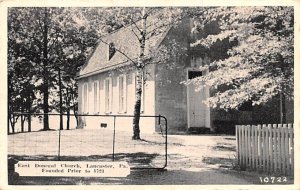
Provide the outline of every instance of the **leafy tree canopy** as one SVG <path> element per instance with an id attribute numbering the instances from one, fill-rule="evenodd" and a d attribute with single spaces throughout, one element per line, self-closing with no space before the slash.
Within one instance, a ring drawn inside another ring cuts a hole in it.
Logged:
<path id="1" fill-rule="evenodd" d="M 186 83 L 193 83 L 198 86 L 198 90 L 202 88 L 203 81 L 214 89 L 216 89 L 212 97 L 209 97 L 206 102 L 210 107 L 225 109 L 237 109 L 245 102 L 251 101 L 253 105 L 258 105 L 266 102 L 276 95 L 282 93 L 288 98 L 293 98 L 294 64 L 294 33 L 294 16 L 293 7 L 219 7 L 215 8 L 208 8 L 199 16 L 195 18 L 194 27 L 192 32 L 196 34 L 203 31 L 204 26 L 213 22 L 217 23 L 219 27 L 219 32 L 205 36 L 192 42 L 190 48 L 197 52 L 197 50 L 226 51 L 226 56 L 216 58 L 208 65 L 201 67 L 201 69 L 211 69 L 207 75 L 193 79 Z M 214 45 L 220 42 L 230 44 L 226 49 L 223 48 L 218 50 L 214 49 Z"/>

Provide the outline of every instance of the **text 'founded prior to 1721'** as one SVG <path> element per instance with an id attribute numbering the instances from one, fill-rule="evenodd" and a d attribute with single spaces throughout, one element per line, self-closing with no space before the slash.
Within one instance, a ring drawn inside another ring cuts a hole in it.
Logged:
<path id="1" fill-rule="evenodd" d="M 92 162 L 70 161 L 20 161 L 15 164 L 15 171 L 21 176 L 55 176 L 76 177 L 125 177 L 130 174 L 130 168 L 127 162 Z"/>

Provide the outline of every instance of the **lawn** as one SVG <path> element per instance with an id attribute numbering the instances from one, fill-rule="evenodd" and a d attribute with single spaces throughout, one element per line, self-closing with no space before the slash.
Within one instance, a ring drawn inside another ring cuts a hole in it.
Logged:
<path id="1" fill-rule="evenodd" d="M 127 161 L 131 168 L 131 174 L 126 178 L 85 178 L 67 177 L 63 178 L 53 177 L 28 177 L 10 178 L 10 184 L 246 184 L 259 183 L 259 174 L 252 174 L 250 175 L 234 170 L 236 163 L 235 155 L 236 143 L 234 136 L 192 135 L 168 135 L 167 162 L 167 171 L 147 170 L 135 170 L 134 168 L 144 167 L 149 168 L 162 168 L 165 164 L 165 137 L 160 134 L 141 134 L 142 140 L 138 141 L 131 140 L 131 133 L 117 131 L 115 134 L 114 156 L 116 161 Z M 113 143 L 113 132 L 107 129 L 94 129 L 92 130 L 82 129 L 77 130 L 61 131 L 60 160 L 71 161 L 112 161 Z M 59 131 L 39 131 L 41 132 L 21 133 L 8 136 L 8 156 L 17 160 L 58 160 L 58 147 Z"/>

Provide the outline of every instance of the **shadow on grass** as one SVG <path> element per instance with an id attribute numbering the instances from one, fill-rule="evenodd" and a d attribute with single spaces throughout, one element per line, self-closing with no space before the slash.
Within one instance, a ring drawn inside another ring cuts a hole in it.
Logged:
<path id="1" fill-rule="evenodd" d="M 234 137 L 226 137 L 223 139 L 228 140 L 236 140 L 236 138 Z"/>
<path id="2" fill-rule="evenodd" d="M 219 165 L 220 168 L 230 168 L 232 169 L 234 161 L 234 160 L 229 158 L 215 157 L 203 157 L 202 162 L 206 164 L 213 165 Z"/>
<path id="3" fill-rule="evenodd" d="M 236 147 L 234 146 L 219 145 L 216 145 L 218 146 L 215 146 L 211 149 L 215 150 L 220 151 L 234 151 L 235 152 L 236 151 Z"/>
<path id="4" fill-rule="evenodd" d="M 144 139 L 140 139 L 140 141 L 148 143 L 151 145 L 165 145 L 166 143 L 167 142 L 162 142 L 152 141 Z M 169 141 L 168 145 L 177 146 L 185 146 L 183 144 L 179 143 L 170 143 Z"/>
<path id="5" fill-rule="evenodd" d="M 23 160 L 30 161 L 81 161 L 112 161 L 113 159 L 113 154 L 108 154 L 104 155 L 99 155 L 79 156 L 60 156 L 58 159 L 58 156 L 40 155 L 29 156 L 25 155 L 8 155 L 9 160 L 10 159 L 14 159 L 20 161 L 25 161 Z M 117 161 L 126 161 L 130 163 L 143 164 L 150 164 L 153 159 L 158 156 L 160 155 L 158 154 L 149 154 L 142 152 L 138 152 L 136 153 L 118 153 L 114 154 L 114 160 Z"/>

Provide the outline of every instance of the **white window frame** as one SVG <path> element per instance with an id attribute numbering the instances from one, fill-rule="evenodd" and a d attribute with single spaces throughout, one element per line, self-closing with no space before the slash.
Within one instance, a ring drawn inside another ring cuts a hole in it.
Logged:
<path id="1" fill-rule="evenodd" d="M 93 101 L 94 105 L 94 112 L 95 114 L 99 114 L 100 112 L 100 94 L 99 81 L 94 81 L 93 84 L 93 95 L 94 103 Z"/>
<path id="2" fill-rule="evenodd" d="M 88 113 L 89 105 L 88 107 L 89 103 L 88 88 L 88 83 L 84 83 L 82 87 L 82 112 L 83 114 L 87 114 Z"/>
<path id="3" fill-rule="evenodd" d="M 117 80 L 118 96 L 118 103 L 119 113 L 126 113 L 127 109 L 127 78 L 125 74 L 123 74 L 119 76 Z M 122 83 L 121 81 L 122 78 Z M 122 90 L 121 88 L 122 86 Z"/>
<path id="4" fill-rule="evenodd" d="M 104 80 L 104 86 L 105 102 L 105 106 L 104 104 L 105 109 L 105 113 L 108 114 L 112 113 L 112 104 L 113 100 L 112 87 L 112 79 L 113 78 L 109 77 Z M 107 89 L 108 87 L 108 91 Z"/>

